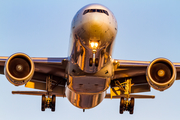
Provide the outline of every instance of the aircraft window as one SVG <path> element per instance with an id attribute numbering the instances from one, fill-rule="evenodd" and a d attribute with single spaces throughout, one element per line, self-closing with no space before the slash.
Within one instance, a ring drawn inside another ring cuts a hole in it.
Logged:
<path id="1" fill-rule="evenodd" d="M 89 9 L 89 12 L 96 12 L 96 9 Z"/>
<path id="2" fill-rule="evenodd" d="M 83 16 L 84 15 L 89 12 L 95 12 L 104 13 L 108 16 L 109 16 L 108 12 L 106 10 L 98 9 L 87 9 L 89 10 L 86 10 L 83 12 Z"/>
<path id="3" fill-rule="evenodd" d="M 87 13 L 87 11 L 86 9 L 83 13 L 83 15 Z"/>
<path id="4" fill-rule="evenodd" d="M 89 9 L 88 13 L 89 12 L 93 12 L 92 9 Z"/>
<path id="5" fill-rule="evenodd" d="M 97 9 L 97 12 L 103 13 L 103 10 L 99 9 Z"/>
<path id="6" fill-rule="evenodd" d="M 89 10 L 85 10 L 83 14 L 83 15 L 89 12 Z"/>
<path id="7" fill-rule="evenodd" d="M 105 14 L 109 16 L 108 12 L 104 10 L 103 10 Z"/>

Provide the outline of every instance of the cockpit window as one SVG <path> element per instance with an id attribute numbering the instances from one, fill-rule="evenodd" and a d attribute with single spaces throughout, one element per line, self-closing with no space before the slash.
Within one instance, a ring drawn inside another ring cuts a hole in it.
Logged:
<path id="1" fill-rule="evenodd" d="M 91 12 L 95 12 L 104 13 L 108 16 L 109 16 L 108 12 L 106 10 L 98 9 L 88 9 L 84 11 L 83 14 L 84 15 L 87 13 Z"/>

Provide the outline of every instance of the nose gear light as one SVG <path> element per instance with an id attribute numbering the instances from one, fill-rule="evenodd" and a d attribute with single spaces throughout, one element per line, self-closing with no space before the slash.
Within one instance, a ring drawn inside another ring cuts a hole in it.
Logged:
<path id="1" fill-rule="evenodd" d="M 98 46 L 98 42 L 90 42 L 91 48 L 96 49 Z"/>

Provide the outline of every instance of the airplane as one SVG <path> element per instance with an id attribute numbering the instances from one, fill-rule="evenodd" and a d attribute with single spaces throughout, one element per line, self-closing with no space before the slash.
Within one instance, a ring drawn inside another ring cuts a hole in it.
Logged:
<path id="1" fill-rule="evenodd" d="M 74 17 L 71 24 L 70 45 L 69 52 L 67 57 L 50 58 L 46 57 L 30 57 L 24 53 L 15 53 L 9 57 L 3 56 L 0 57 L 0 74 L 5 75 L 8 81 L 15 86 L 26 85 L 24 87 L 41 90 L 39 91 L 12 91 L 12 94 L 33 95 L 37 95 L 42 97 L 41 110 L 45 111 L 46 108 L 50 108 L 54 113 L 55 109 L 56 97 L 65 97 L 76 107 L 84 110 L 93 108 L 100 104 L 105 99 L 120 99 L 119 113 L 122 114 L 126 111 L 133 115 L 135 99 L 142 98 L 155 98 L 155 95 L 148 95 L 136 94 L 134 93 L 149 92 L 151 87 L 159 91 L 163 91 L 171 87 L 175 80 L 180 79 L 180 63 L 173 63 L 169 60 L 165 58 L 157 58 L 152 61 L 142 61 L 124 60 L 112 59 L 112 51 L 118 29 L 118 27 L 116 19 L 112 12 L 105 6 L 98 4 L 89 4 L 79 10 Z M 110 93 L 106 93 L 108 88 L 110 88 Z"/>

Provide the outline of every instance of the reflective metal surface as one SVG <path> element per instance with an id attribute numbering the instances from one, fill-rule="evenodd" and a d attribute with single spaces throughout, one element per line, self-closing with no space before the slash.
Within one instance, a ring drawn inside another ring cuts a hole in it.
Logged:
<path id="1" fill-rule="evenodd" d="M 96 106 L 102 101 L 106 94 L 106 90 L 108 89 L 110 82 L 111 79 L 109 78 L 98 77 L 90 76 L 69 76 L 68 83 L 66 90 L 66 95 L 68 99 L 71 103 L 77 107 L 85 109 L 88 109 Z"/>
<path id="2" fill-rule="evenodd" d="M 7 60 L 5 64 L 4 71 L 5 75 L 9 82 L 16 86 L 22 85 L 27 83 L 27 82 L 31 80 L 34 74 L 35 68 L 34 64 L 31 58 L 27 55 L 23 53 L 16 53 L 12 55 L 7 59 Z M 21 69 L 17 69 L 18 66 Z M 19 70 L 22 69 L 24 70 Z"/>
<path id="3" fill-rule="evenodd" d="M 92 4 L 84 7 L 77 12 L 73 19 L 71 29 L 71 37 L 70 42 L 71 44 L 69 54 L 69 61 L 67 69 L 67 77 L 68 75 L 67 82 L 66 95 L 68 99 L 74 106 L 85 109 L 88 109 L 96 106 L 102 101 L 106 94 L 106 90 L 107 90 L 110 84 L 111 79 L 113 75 L 113 63 L 111 58 L 113 45 L 116 36 L 117 30 L 117 23 L 115 18 L 112 12 L 107 8 L 101 5 L 97 4 Z M 95 11 L 91 11 L 84 13 L 85 10 L 100 10 L 105 12 Z"/>
<path id="4" fill-rule="evenodd" d="M 109 62 L 111 58 L 113 45 L 115 37 L 116 37 L 117 29 L 117 23 L 115 18 L 110 10 L 105 7 L 101 5 L 95 4 L 87 6 L 86 6 L 77 12 L 72 22 L 72 31 L 70 43 L 73 45 L 71 45 L 70 56 L 70 61 L 78 65 L 81 70 L 87 73 L 95 73 L 105 66 L 107 62 Z M 109 13 L 108 17 L 105 13 L 91 12 L 84 15 L 83 16 L 83 12 L 87 9 L 93 9 L 99 8 L 107 11 Z"/>
<path id="5" fill-rule="evenodd" d="M 174 64 L 169 60 L 165 58 L 158 58 L 154 60 L 149 64 L 149 65 L 147 69 L 146 75 L 147 81 L 151 87 L 152 87 L 157 90 L 162 91 L 166 90 L 167 89 L 172 86 L 172 85 L 176 79 L 176 73 L 177 75 L 176 70 Z M 159 76 L 158 71 L 159 73 L 159 69 L 160 70 L 164 72 L 164 76 Z"/>
<path id="6" fill-rule="evenodd" d="M 104 98 L 106 94 L 106 91 L 100 93 L 88 94 L 81 94 L 75 93 L 75 92 L 71 90 L 67 87 L 66 90 L 66 95 L 69 101 L 75 106 L 79 108 L 86 109 L 92 108 L 98 105 Z"/>

